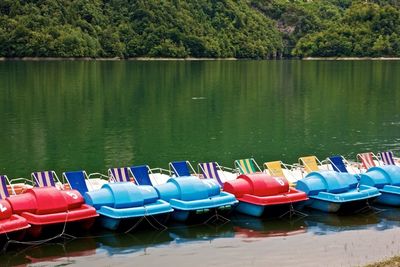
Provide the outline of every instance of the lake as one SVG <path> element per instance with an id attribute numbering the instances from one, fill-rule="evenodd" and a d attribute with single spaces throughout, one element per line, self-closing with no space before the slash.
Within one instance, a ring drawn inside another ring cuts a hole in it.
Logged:
<path id="1" fill-rule="evenodd" d="M 334 154 L 340 154 L 353 161 L 359 152 L 393 150 L 400 156 L 400 61 L 292 61 L 25 61 L 0 61 L 0 171 L 10 178 L 29 177 L 32 171 L 52 169 L 60 176 L 63 171 L 84 169 L 88 172 L 106 173 L 108 168 L 114 167 L 147 164 L 153 167 L 167 168 L 169 161 L 188 160 L 195 166 L 198 162 L 215 161 L 232 168 L 234 159 L 254 157 L 258 163 L 275 160 L 293 163 L 301 156 L 316 155 L 320 160 Z M 233 218 L 231 222 L 222 226 L 179 226 L 162 232 L 151 230 L 140 233 L 123 234 L 101 233 L 100 237 L 82 237 L 62 244 L 12 250 L 3 255 L 3 260 L 11 265 L 30 263 L 37 266 L 62 264 L 81 265 L 89 262 L 100 265 L 114 264 L 129 265 L 134 262 L 140 265 L 222 265 L 237 266 L 275 264 L 280 260 L 282 266 L 294 264 L 308 266 L 326 264 L 327 259 L 333 266 L 362 264 L 400 253 L 399 228 L 399 209 L 389 209 L 372 217 L 359 216 L 313 215 L 299 222 L 261 220 L 252 218 Z"/>

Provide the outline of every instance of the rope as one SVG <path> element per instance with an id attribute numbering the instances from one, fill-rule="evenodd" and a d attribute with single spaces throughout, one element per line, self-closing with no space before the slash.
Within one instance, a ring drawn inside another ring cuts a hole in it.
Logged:
<path id="1" fill-rule="evenodd" d="M 299 211 L 295 209 L 294 208 L 292 201 L 289 206 L 289 210 L 278 217 L 281 218 L 282 218 L 288 215 L 289 215 L 289 219 L 293 219 L 291 218 L 297 215 L 300 218 L 306 217 L 309 216 L 305 213 Z"/>
<path id="2" fill-rule="evenodd" d="M 355 211 L 356 214 L 363 213 L 361 214 L 365 214 L 371 211 L 372 211 L 373 214 L 377 214 L 382 212 L 386 210 L 385 209 L 381 209 L 371 206 L 371 203 L 370 205 L 368 198 L 366 201 L 366 206 L 359 209 L 360 210 Z"/>
<path id="3" fill-rule="evenodd" d="M 68 212 L 67 210 L 66 215 L 64 222 L 63 228 L 61 233 L 57 235 L 46 239 L 31 241 L 21 241 L 13 240 L 9 239 L 7 235 L 8 240 L 4 246 L 1 252 L 5 252 L 10 244 L 28 245 L 33 246 L 37 246 L 46 243 L 55 239 L 63 237 L 67 239 L 75 239 L 76 237 L 72 235 L 65 233 L 66 227 L 68 221 L 69 211 Z"/>
<path id="4" fill-rule="evenodd" d="M 215 208 L 214 211 L 215 211 L 214 215 L 209 218 L 205 221 L 204 220 L 203 224 L 208 224 L 210 221 L 212 224 L 216 224 L 217 222 L 221 222 L 221 225 L 223 225 L 231 221 L 227 218 L 219 214 L 217 208 Z"/>
<path id="5" fill-rule="evenodd" d="M 124 232 L 127 233 L 128 233 L 135 229 L 143 220 L 147 221 L 151 227 L 152 227 L 156 230 L 158 230 L 162 229 L 162 231 L 166 230 L 167 228 L 167 226 L 166 226 L 160 222 L 152 215 L 148 214 L 148 210 L 147 210 L 146 206 L 144 206 L 145 212 L 144 216 L 139 219 L 133 226 L 126 231 Z M 151 222 L 149 218 L 151 218 L 162 228 L 158 227 Z"/>

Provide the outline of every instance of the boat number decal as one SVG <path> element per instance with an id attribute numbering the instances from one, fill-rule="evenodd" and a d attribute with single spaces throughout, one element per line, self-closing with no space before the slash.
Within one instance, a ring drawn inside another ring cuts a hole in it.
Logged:
<path id="1" fill-rule="evenodd" d="M 274 177 L 274 178 L 279 184 L 283 186 L 284 185 L 284 181 L 281 179 L 277 177 Z"/>
<path id="2" fill-rule="evenodd" d="M 77 198 L 78 200 L 78 198 L 77 194 L 76 194 L 72 192 L 66 192 L 66 194 L 67 194 L 71 197 L 76 200 Z"/>
<path id="3" fill-rule="evenodd" d="M 5 212 L 7 209 L 8 208 L 4 207 L 0 202 L 0 210 L 1 212 Z"/>

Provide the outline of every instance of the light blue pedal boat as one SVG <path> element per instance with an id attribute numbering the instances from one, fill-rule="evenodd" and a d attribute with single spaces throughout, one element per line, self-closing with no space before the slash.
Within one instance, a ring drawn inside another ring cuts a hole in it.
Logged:
<path id="1" fill-rule="evenodd" d="M 139 219 L 146 216 L 164 215 L 173 211 L 170 204 L 160 199 L 155 189 L 150 186 L 138 186 L 130 182 L 119 182 L 121 183 L 104 184 L 100 190 L 93 191 L 85 193 L 84 197 L 87 204 L 93 206 L 101 216 L 100 220 L 103 227 L 112 230 L 116 230 L 124 220 L 130 220 Z"/>
<path id="2" fill-rule="evenodd" d="M 84 173 L 78 176 L 79 172 L 74 172 L 74 176 L 69 177 L 75 179 L 70 184 L 74 187 L 79 187 L 81 191 L 85 191 L 84 196 L 85 202 L 95 208 L 100 215 L 100 222 L 102 226 L 107 229 L 114 230 L 124 227 L 126 228 L 135 224 L 135 222 L 145 217 L 153 217 L 159 221 L 165 221 L 173 210 L 170 204 L 165 201 L 160 199 L 156 190 L 151 186 L 145 186 L 137 185 L 133 182 L 117 182 L 104 184 L 100 189 L 89 191 L 85 188 Z M 132 175 L 129 168 L 114 168 L 114 170 L 123 175 L 128 180 Z M 111 177 L 113 181 L 118 177 Z"/>
<path id="3" fill-rule="evenodd" d="M 354 210 L 365 207 L 369 204 L 369 202 L 381 195 L 381 194 L 377 188 L 366 185 L 358 185 L 358 181 L 356 177 L 348 173 L 344 173 L 333 171 L 317 171 L 309 173 L 305 178 L 298 181 L 296 187 L 298 189 L 305 192 L 308 196 L 309 200 L 305 202 L 304 206 L 327 212 L 337 212 L 340 210 Z"/>
<path id="4" fill-rule="evenodd" d="M 191 218 L 195 219 L 202 215 L 209 216 L 211 210 L 229 210 L 238 202 L 232 194 L 225 192 L 221 192 L 221 188 L 217 182 L 211 179 L 201 179 L 195 176 L 180 176 L 178 177 L 169 178 L 166 183 L 158 185 L 153 185 L 158 194 L 161 199 L 169 203 L 174 210 L 172 214 L 172 218 L 178 221 L 183 222 L 187 221 Z M 150 178 L 151 170 L 146 164 L 142 166 L 133 166 L 130 168 L 136 181 L 140 184 L 153 184 Z M 183 170 L 183 173 L 189 173 L 191 172 Z"/>
<path id="5" fill-rule="evenodd" d="M 378 188 L 381 194 L 376 200 L 376 202 L 381 204 L 395 206 L 400 206 L 400 166 L 394 165 L 384 165 L 386 166 L 373 167 L 369 169 L 366 173 L 361 174 L 360 183 L 361 185 L 372 186 Z"/>
<path id="6" fill-rule="evenodd" d="M 170 178 L 165 184 L 153 186 L 158 193 L 160 198 L 161 199 L 169 202 L 174 211 L 172 215 L 172 218 L 178 221 L 187 221 L 190 217 L 195 215 L 209 213 L 209 211 L 216 209 L 219 210 L 229 210 L 238 202 L 233 194 L 222 192 L 221 191 L 220 187 L 216 181 L 209 179 L 201 179 L 191 176 L 181 176 L 183 177 Z"/>

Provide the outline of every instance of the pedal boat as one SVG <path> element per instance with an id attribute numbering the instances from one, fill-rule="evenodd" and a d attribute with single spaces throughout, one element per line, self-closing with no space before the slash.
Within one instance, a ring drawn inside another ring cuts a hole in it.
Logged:
<path id="1" fill-rule="evenodd" d="M 98 215 L 95 209 L 85 204 L 83 198 L 79 192 L 75 190 L 59 190 L 54 187 L 42 187 L 40 188 L 33 188 L 29 189 L 24 193 L 7 198 L 9 205 L 15 214 L 17 214 L 25 219 L 31 226 L 28 230 L 28 234 L 35 238 L 39 237 L 44 232 L 44 228 L 49 228 L 59 226 L 58 228 L 63 229 L 64 224 L 76 224 L 83 229 L 89 229 L 93 224 Z M 46 230 L 46 235 L 53 234 Z"/>
<path id="2" fill-rule="evenodd" d="M 131 182 L 118 182 L 116 183 L 104 184 L 101 189 L 88 192 L 86 192 L 84 196 L 87 204 L 94 207 L 100 215 L 100 222 L 103 227 L 110 230 L 116 230 L 132 226 L 140 219 L 146 216 L 156 217 L 157 220 L 165 221 L 166 219 L 173 210 L 170 204 L 159 198 L 157 191 L 151 186 L 139 186 Z"/>
<path id="3" fill-rule="evenodd" d="M 308 199 L 307 195 L 303 192 L 296 190 L 295 188 L 289 187 L 289 182 L 283 177 L 272 177 L 265 173 L 255 173 L 251 174 L 242 174 L 235 180 L 225 182 L 223 186 L 223 190 L 232 194 L 240 201 L 236 208 L 236 211 L 248 215 L 258 217 L 265 215 L 280 215 L 291 210 L 294 204 L 304 201 Z"/>
<path id="4" fill-rule="evenodd" d="M 202 179 L 192 176 L 182 176 L 180 177 L 171 178 L 164 184 L 154 186 L 160 198 L 170 203 L 171 207 L 175 210 L 172 214 L 172 218 L 181 222 L 186 222 L 191 218 L 196 219 L 197 215 L 205 215 L 205 217 L 214 215 L 213 211 L 230 211 L 233 205 L 234 205 L 238 202 L 234 196 L 227 192 L 221 192 L 221 188 L 215 180 L 209 179 Z"/>
<path id="5" fill-rule="evenodd" d="M 360 180 L 360 184 L 367 186 L 372 186 L 378 189 L 381 195 L 376 198 L 376 202 L 381 204 L 393 206 L 400 206 L 400 166 L 394 165 L 385 165 L 387 166 L 374 167 L 370 168 L 366 173 L 361 174 Z"/>
<path id="6" fill-rule="evenodd" d="M 306 193 L 309 198 L 304 207 L 308 207 L 326 212 L 337 212 L 340 210 L 356 210 L 367 206 L 376 198 L 381 195 L 378 189 L 370 186 L 364 185 L 358 186 L 358 181 L 356 177 L 348 173 L 343 173 L 332 171 L 316 171 L 310 173 L 304 178 L 298 181 L 296 187 L 297 189 Z"/>

